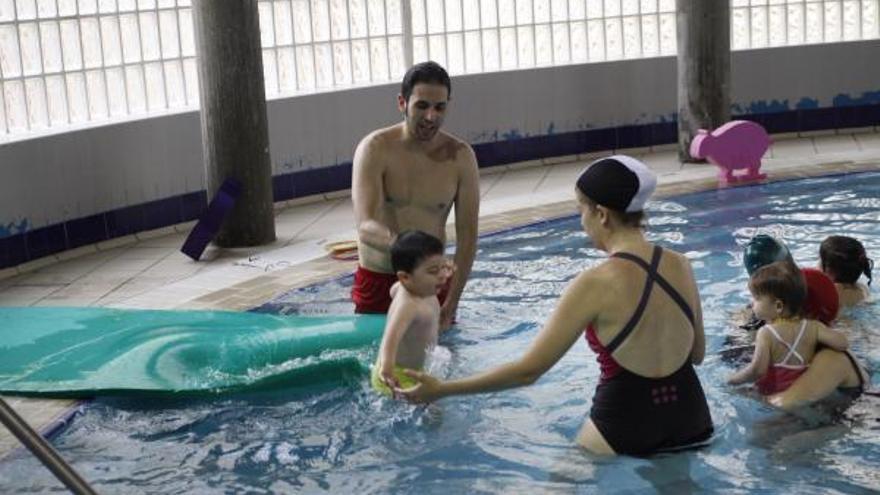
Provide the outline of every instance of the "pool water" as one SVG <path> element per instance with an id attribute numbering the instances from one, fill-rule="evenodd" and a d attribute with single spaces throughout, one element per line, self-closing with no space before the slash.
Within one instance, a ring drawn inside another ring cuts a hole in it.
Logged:
<path id="1" fill-rule="evenodd" d="M 746 390 L 725 386 L 725 377 L 751 353 L 734 351 L 750 339 L 732 322 L 749 301 L 740 248 L 756 232 L 768 233 L 785 240 L 800 265 L 815 266 L 820 241 L 832 233 L 858 237 L 876 258 L 880 253 L 880 172 L 795 181 L 693 194 L 649 203 L 649 239 L 688 255 L 692 262 L 701 292 L 707 340 L 707 359 L 698 369 L 716 426 L 716 439 L 705 449 L 644 459 L 594 457 L 573 446 L 573 438 L 587 416 L 598 375 L 598 365 L 584 342 L 577 342 L 567 355 L 533 386 L 500 393 L 447 399 L 426 408 L 381 399 L 369 389 L 367 376 L 351 375 L 343 382 L 201 399 L 98 399 L 87 404 L 71 425 L 53 439 L 54 445 L 100 493 L 504 493 L 602 493 L 723 491 L 727 493 L 875 493 L 880 487 L 880 399 L 865 396 L 851 403 L 841 398 L 787 415 L 761 404 Z M 591 248 L 575 217 L 505 231 L 482 238 L 470 282 L 460 305 L 457 328 L 442 337 L 430 368 L 437 375 L 451 377 L 466 375 L 520 356 L 551 311 L 562 289 L 578 272 L 603 260 L 603 254 Z M 351 276 L 287 293 L 257 310 L 283 313 L 335 314 L 352 312 L 348 298 Z M 840 320 L 855 354 L 873 370 L 880 369 L 880 311 L 875 304 L 846 311 Z M 63 489 L 31 455 L 19 450 L 0 464 L 0 493 L 37 493 Z M 364 363 L 374 360 L 376 349 L 361 350 Z"/>

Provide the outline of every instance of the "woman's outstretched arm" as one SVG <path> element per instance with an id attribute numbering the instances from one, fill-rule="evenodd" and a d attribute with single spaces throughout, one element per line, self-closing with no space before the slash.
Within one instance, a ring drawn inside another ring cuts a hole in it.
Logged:
<path id="1" fill-rule="evenodd" d="M 423 372 L 408 369 L 407 374 L 420 383 L 410 388 L 397 391 L 410 401 L 419 403 L 430 402 L 451 395 L 459 395 L 494 391 L 527 385 L 533 383 L 556 363 L 563 356 L 579 337 L 590 322 L 594 320 L 602 303 L 600 291 L 601 284 L 596 279 L 592 270 L 581 274 L 567 287 L 548 321 L 533 341 L 522 357 L 482 373 L 459 379 L 445 382 L 440 381 Z"/>

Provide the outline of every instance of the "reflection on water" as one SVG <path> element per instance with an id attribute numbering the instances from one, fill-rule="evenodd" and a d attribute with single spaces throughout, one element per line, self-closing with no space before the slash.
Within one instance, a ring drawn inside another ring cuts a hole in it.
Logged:
<path id="1" fill-rule="evenodd" d="M 880 427 L 877 398 L 864 397 L 851 403 L 844 398 L 785 415 L 755 400 L 754 394 L 724 386 L 724 378 L 750 354 L 751 337 L 737 326 L 748 297 L 740 249 L 750 236 L 762 231 L 785 238 L 799 264 L 815 266 L 820 241 L 830 234 L 853 235 L 864 241 L 869 252 L 880 253 L 880 217 L 874 192 L 880 188 L 880 174 L 865 174 L 702 193 L 651 204 L 650 239 L 689 255 L 701 290 L 708 348 L 706 363 L 699 368 L 716 426 L 716 441 L 706 449 L 645 459 L 595 457 L 574 446 L 572 440 L 586 417 L 599 371 L 593 355 L 580 342 L 534 386 L 501 393 L 448 399 L 428 408 L 383 400 L 372 392 L 364 376 L 350 375 L 342 385 L 325 384 L 215 398 L 146 400 L 96 399 L 53 443 L 103 493 L 388 493 L 600 493 L 654 491 L 664 493 L 726 492 L 868 493 L 880 486 Z M 460 308 L 458 328 L 444 335 L 432 359 L 431 371 L 440 376 L 462 376 L 511 359 L 521 354 L 550 312 L 567 282 L 578 272 L 601 261 L 602 254 L 588 246 L 576 218 L 511 231 L 481 239 L 477 262 Z M 313 314 L 351 313 L 350 276 L 281 296 L 259 311 Z M 880 369 L 880 311 L 875 304 L 848 311 L 839 324 L 849 334 L 853 351 L 874 370 Z M 50 474 L 28 455 L 20 452 L 0 464 L 0 492 L 17 493 L 61 490 Z"/>

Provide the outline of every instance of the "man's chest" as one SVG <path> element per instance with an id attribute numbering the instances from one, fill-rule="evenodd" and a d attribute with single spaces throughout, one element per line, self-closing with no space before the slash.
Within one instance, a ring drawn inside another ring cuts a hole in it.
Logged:
<path id="1" fill-rule="evenodd" d="M 383 178 L 383 186 L 386 202 L 398 207 L 413 206 L 430 210 L 444 211 L 449 208 L 456 196 L 458 179 L 456 169 L 453 163 L 422 163 L 412 160 L 408 162 L 402 161 L 387 169 Z"/>

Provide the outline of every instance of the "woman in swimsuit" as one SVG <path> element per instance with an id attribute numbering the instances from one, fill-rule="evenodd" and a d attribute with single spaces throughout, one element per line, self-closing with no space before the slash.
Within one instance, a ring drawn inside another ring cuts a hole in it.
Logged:
<path id="1" fill-rule="evenodd" d="M 822 400 L 839 391 L 854 398 L 864 393 L 875 395 L 870 389 L 870 375 L 852 354 L 848 350 L 843 352 L 828 348 L 818 349 L 809 367 L 785 391 L 766 397 L 769 403 L 786 410 L 790 410 Z M 837 292 L 832 281 L 819 270 L 808 268 L 801 269 L 805 278 L 808 290 L 803 310 L 806 318 L 820 321 L 829 326 L 836 317 L 839 306 Z M 769 249 L 775 252 L 779 243 L 775 240 L 775 244 L 766 242 L 756 245 L 755 249 L 746 248 L 744 262 L 751 272 L 778 258 L 769 255 L 763 251 Z"/>
<path id="2" fill-rule="evenodd" d="M 709 440 L 714 430 L 705 396 L 693 366 L 702 362 L 706 348 L 699 294 L 688 259 L 681 254 L 647 243 L 642 232 L 643 206 L 656 186 L 656 177 L 642 162 L 627 156 L 614 156 L 594 162 L 581 173 L 575 186 L 582 226 L 596 247 L 610 254 L 606 261 L 581 273 L 567 286 L 550 318 L 521 358 L 480 374 L 444 383 L 416 370 L 407 373 L 420 384 L 398 392 L 414 402 L 430 402 L 447 396 L 494 391 L 532 384 L 551 367 L 582 337 L 597 354 L 601 372 L 590 415 L 579 432 L 576 442 L 594 453 L 644 455 L 702 444 Z"/>
<path id="3" fill-rule="evenodd" d="M 868 258 L 864 247 L 861 242 L 851 237 L 843 236 L 829 236 L 820 244 L 820 267 L 834 282 L 838 292 L 841 305 L 845 307 L 850 307 L 870 299 L 869 286 L 872 280 L 873 259 Z M 860 283 L 859 279 L 863 274 L 867 279 L 868 285 Z"/>
<path id="4" fill-rule="evenodd" d="M 841 351 L 830 348 L 822 348 L 816 352 L 808 368 L 785 391 L 766 397 L 769 403 L 786 410 L 790 410 L 825 399 L 837 391 L 856 398 L 862 394 L 877 395 L 877 391 L 870 391 L 870 374 L 863 368 L 849 350 Z M 807 301 L 804 307 L 804 317 L 818 320 L 830 325 L 837 315 L 838 305 L 838 295 L 833 283 L 818 270 L 806 268 L 801 270 L 806 277 L 807 284 L 813 291 L 808 293 Z"/>
<path id="5" fill-rule="evenodd" d="M 778 261 L 761 267 L 752 274 L 749 284 L 753 299 L 753 308 L 756 316 L 767 323 L 758 330 L 752 362 L 728 378 L 728 384 L 738 384 L 755 381 L 759 392 L 765 396 L 784 391 L 807 370 L 818 346 L 822 345 L 841 351 L 847 350 L 848 343 L 845 335 L 829 328 L 821 322 L 803 317 L 804 302 L 807 297 L 807 287 L 801 271 L 791 261 Z"/>

